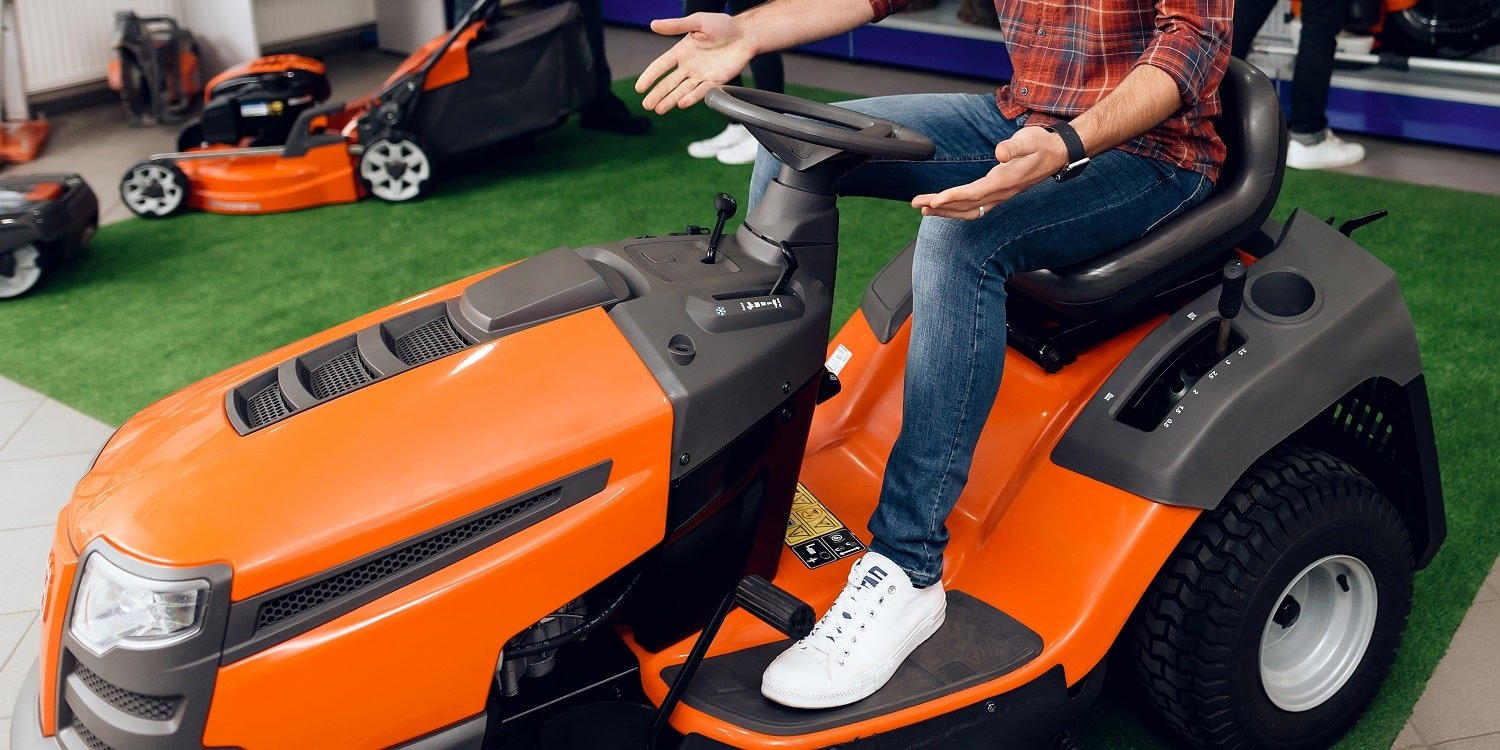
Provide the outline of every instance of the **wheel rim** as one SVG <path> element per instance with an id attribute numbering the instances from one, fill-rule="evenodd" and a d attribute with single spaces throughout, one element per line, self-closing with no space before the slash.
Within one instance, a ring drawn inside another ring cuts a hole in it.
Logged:
<path id="1" fill-rule="evenodd" d="M 1322 705 L 1339 692 L 1359 666 L 1372 637 L 1377 615 L 1378 595 L 1373 575 L 1362 561 L 1346 555 L 1332 555 L 1313 563 L 1303 570 L 1282 593 L 1263 627 L 1259 661 L 1261 680 L 1268 698 L 1278 707 L 1289 712 L 1307 711 Z"/>
<path id="2" fill-rule="evenodd" d="M 361 162 L 361 175 L 369 185 L 372 193 L 383 200 L 392 201 L 404 201 L 416 197 L 431 173 L 430 161 L 424 151 L 410 140 L 392 141 L 381 141 L 372 145 L 364 152 Z"/>
<path id="3" fill-rule="evenodd" d="M 171 169 L 159 164 L 148 164 L 135 167 L 122 184 L 122 197 L 127 206 L 135 213 L 159 216 L 168 216 L 180 206 L 185 195 L 185 188 Z"/>
<path id="4" fill-rule="evenodd" d="M 43 273 L 40 264 L 40 252 L 34 245 L 26 245 L 12 251 L 7 257 L 0 258 L 0 299 L 16 297 L 28 291 L 38 283 Z"/>

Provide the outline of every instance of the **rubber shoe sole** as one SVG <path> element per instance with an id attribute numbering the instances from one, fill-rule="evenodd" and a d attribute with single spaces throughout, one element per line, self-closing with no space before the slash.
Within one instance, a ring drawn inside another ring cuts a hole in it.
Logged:
<path id="1" fill-rule="evenodd" d="M 818 694 L 796 693 L 777 689 L 763 681 L 761 691 L 764 697 L 783 706 L 802 709 L 822 709 L 840 707 L 860 701 L 878 691 L 892 678 L 895 672 L 913 651 L 935 633 L 946 620 L 946 600 L 943 607 L 921 624 L 892 656 L 882 663 L 870 674 L 860 678 L 856 686 L 830 693 Z"/>

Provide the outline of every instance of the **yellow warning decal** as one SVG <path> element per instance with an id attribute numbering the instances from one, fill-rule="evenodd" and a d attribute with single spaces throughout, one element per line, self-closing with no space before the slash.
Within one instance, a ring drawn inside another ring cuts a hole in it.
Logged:
<path id="1" fill-rule="evenodd" d="M 803 485 L 798 483 L 785 533 L 785 542 L 809 568 L 816 568 L 863 550 L 864 546 L 844 524 Z"/>

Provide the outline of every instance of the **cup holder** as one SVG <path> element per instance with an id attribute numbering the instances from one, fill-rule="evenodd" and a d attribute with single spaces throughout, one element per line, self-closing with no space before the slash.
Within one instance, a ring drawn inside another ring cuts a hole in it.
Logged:
<path id="1" fill-rule="evenodd" d="M 1299 320 L 1312 312 L 1318 301 L 1318 292 L 1310 280 L 1298 272 L 1290 270 L 1275 270 L 1259 275 L 1251 284 L 1247 297 L 1252 306 L 1265 317 L 1285 321 Z"/>

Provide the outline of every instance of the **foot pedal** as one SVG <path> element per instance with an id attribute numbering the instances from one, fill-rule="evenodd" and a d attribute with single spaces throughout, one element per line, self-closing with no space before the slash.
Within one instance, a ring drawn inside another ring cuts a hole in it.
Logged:
<path id="1" fill-rule="evenodd" d="M 800 640 L 810 633 L 815 623 L 815 614 L 810 606 L 758 575 L 750 575 L 739 582 L 735 595 L 736 603 L 751 614 L 794 640 Z"/>

